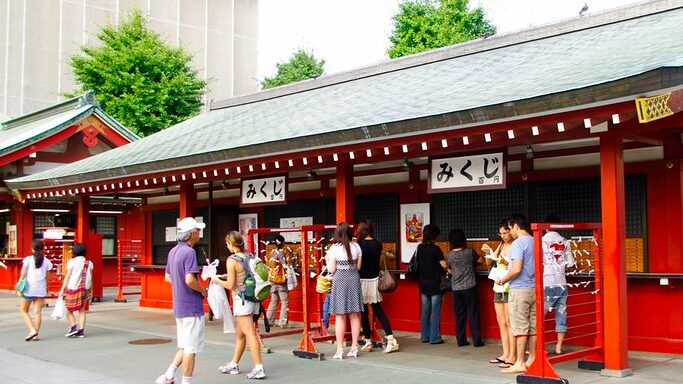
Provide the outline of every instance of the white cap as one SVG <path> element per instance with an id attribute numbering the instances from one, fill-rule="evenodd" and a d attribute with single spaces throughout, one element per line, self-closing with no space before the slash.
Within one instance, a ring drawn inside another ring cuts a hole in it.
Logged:
<path id="1" fill-rule="evenodd" d="M 206 224 L 197 222 L 194 218 L 190 217 L 186 217 L 181 220 L 177 223 L 177 230 L 180 232 L 188 232 L 195 229 L 204 229 L 206 226 Z"/>

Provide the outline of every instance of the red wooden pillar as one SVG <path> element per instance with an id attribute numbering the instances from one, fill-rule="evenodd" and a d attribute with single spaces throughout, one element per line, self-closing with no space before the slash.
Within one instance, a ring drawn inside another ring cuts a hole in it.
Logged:
<path id="1" fill-rule="evenodd" d="M 196 199 L 195 195 L 194 184 L 186 184 L 180 186 L 179 218 L 181 219 L 187 217 L 194 217 L 194 204 Z"/>
<path id="2" fill-rule="evenodd" d="M 77 219 L 76 238 L 76 242 L 84 244 L 88 244 L 88 236 L 90 232 L 90 200 L 89 196 L 78 195 L 77 204 Z"/>
<path id="3" fill-rule="evenodd" d="M 16 233 L 17 239 L 16 237 L 17 252 L 16 257 L 23 257 L 31 254 L 33 237 L 33 217 L 31 211 L 22 203 L 18 201 L 15 201 L 11 213 L 11 224 L 16 226 L 17 230 Z"/>
<path id="4" fill-rule="evenodd" d="M 603 275 L 604 308 L 603 317 L 604 331 L 605 367 L 602 371 L 602 375 L 623 377 L 633 373 L 628 367 L 627 308 L 625 254 L 625 200 L 624 177 L 623 148 L 623 135 L 618 132 L 609 131 L 600 136 L 601 201 L 603 242 Z"/>
<path id="5" fill-rule="evenodd" d="M 354 193 L 353 164 L 347 164 L 345 165 L 338 165 L 336 169 L 336 223 L 345 222 L 353 225 L 354 215 Z"/>

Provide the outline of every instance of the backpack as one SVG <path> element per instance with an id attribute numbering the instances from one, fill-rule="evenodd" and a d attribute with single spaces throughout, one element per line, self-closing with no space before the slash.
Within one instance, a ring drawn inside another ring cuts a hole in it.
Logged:
<path id="1" fill-rule="evenodd" d="M 240 289 L 239 296 L 243 301 L 247 301 L 259 303 L 270 296 L 271 283 L 268 280 L 268 269 L 263 261 L 259 258 L 247 252 L 245 257 L 235 255 L 229 256 L 241 263 L 246 272 L 244 283 L 244 287 Z"/>

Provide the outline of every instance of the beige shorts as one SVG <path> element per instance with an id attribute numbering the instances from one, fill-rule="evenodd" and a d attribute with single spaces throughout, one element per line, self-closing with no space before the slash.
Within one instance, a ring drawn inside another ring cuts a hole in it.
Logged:
<path id="1" fill-rule="evenodd" d="M 260 307 L 259 303 L 257 303 L 241 299 L 238 295 L 232 295 L 232 302 L 233 306 L 232 308 L 234 316 L 238 316 L 255 315 L 260 313 Z"/>
<path id="2" fill-rule="evenodd" d="M 509 294 L 508 305 L 512 334 L 515 336 L 532 336 L 536 335 L 536 313 L 535 292 L 535 288 L 510 288 Z"/>
<path id="3" fill-rule="evenodd" d="M 176 318 L 177 332 L 177 338 L 178 340 L 177 345 L 179 349 L 183 349 L 185 353 L 198 353 L 203 351 L 205 339 L 205 324 L 203 316 L 196 316 L 192 317 Z"/>

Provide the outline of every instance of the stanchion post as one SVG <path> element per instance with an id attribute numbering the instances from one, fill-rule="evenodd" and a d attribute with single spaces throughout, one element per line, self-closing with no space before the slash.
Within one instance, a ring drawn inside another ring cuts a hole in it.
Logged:
<path id="1" fill-rule="evenodd" d="M 535 223 L 531 225 L 533 233 L 534 241 L 534 270 L 536 313 L 536 343 L 535 358 L 531 365 L 524 374 L 517 376 L 517 383 L 563 383 L 567 381 L 560 378 L 548 360 L 547 354 L 545 348 L 544 292 L 543 281 L 543 263 L 542 240 L 541 231 L 550 227 L 546 224 L 539 224 Z"/>
<path id="2" fill-rule="evenodd" d="M 119 240 L 117 246 L 117 282 L 118 290 L 117 295 L 114 302 L 124 302 L 128 301 L 124 298 L 123 291 L 123 268 L 122 261 L 123 253 L 122 240 Z"/>

